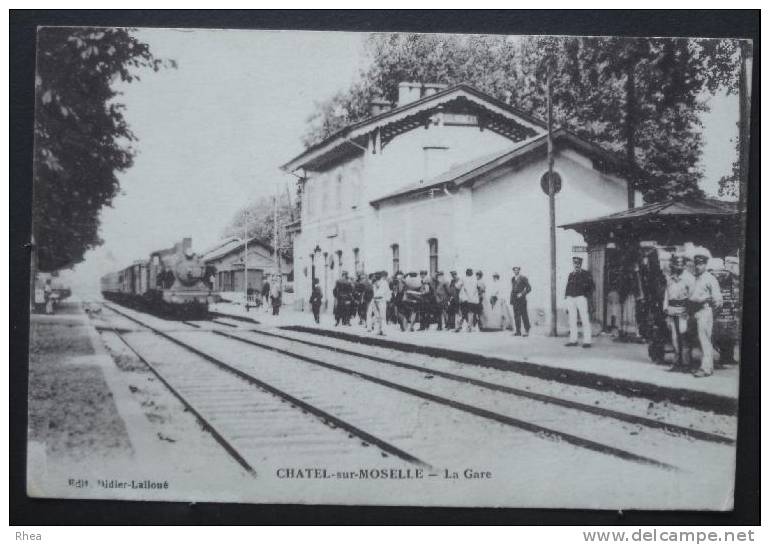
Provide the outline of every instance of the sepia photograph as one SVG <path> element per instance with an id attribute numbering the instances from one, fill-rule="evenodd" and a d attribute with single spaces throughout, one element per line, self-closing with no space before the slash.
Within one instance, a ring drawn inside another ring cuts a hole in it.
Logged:
<path id="1" fill-rule="evenodd" d="M 26 476 L 27 496 L 41 498 L 274 504 L 732 511 L 735 499 L 746 243 L 753 42 L 733 38 L 532 35 L 123 27 L 39 26 L 36 37 Z"/>

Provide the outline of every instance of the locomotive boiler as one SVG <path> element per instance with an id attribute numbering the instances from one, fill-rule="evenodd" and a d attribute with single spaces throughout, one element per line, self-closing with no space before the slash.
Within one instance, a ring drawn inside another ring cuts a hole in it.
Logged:
<path id="1" fill-rule="evenodd" d="M 198 319 L 207 317 L 209 303 L 214 302 L 212 293 L 205 281 L 207 276 L 206 267 L 201 258 L 191 250 L 191 238 L 186 238 L 172 247 L 151 253 L 148 260 L 136 261 L 130 266 L 102 277 L 101 282 L 102 295 L 107 299 L 126 306 L 153 313 L 170 319 Z"/>

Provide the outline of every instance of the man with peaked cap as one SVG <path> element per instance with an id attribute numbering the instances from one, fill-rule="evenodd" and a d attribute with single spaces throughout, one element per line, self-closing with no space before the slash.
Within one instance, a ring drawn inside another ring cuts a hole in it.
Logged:
<path id="1" fill-rule="evenodd" d="M 510 303 L 513 309 L 513 314 L 515 325 L 515 331 L 513 335 L 518 336 L 522 335 L 521 329 L 522 321 L 524 325 L 524 331 L 523 336 L 529 336 L 530 324 L 527 307 L 527 296 L 531 291 L 531 287 L 526 276 L 520 274 L 520 266 L 514 266 L 512 270 Z"/>
<path id="2" fill-rule="evenodd" d="M 713 347 L 712 343 L 713 321 L 713 311 L 718 309 L 724 304 L 720 286 L 716 278 L 706 270 L 708 262 L 711 256 L 704 250 L 695 253 L 693 260 L 695 268 L 692 289 L 689 298 L 689 306 L 696 323 L 698 339 L 702 353 L 701 367 L 693 373 L 695 377 L 701 377 L 710 376 L 713 372 Z"/>
<path id="3" fill-rule="evenodd" d="M 588 309 L 588 299 L 593 294 L 594 284 L 591 274 L 582 268 L 583 258 L 576 256 L 572 258 L 574 270 L 569 274 L 565 291 L 565 297 L 568 314 L 570 334 L 569 341 L 565 346 L 578 346 L 578 313 L 582 321 L 583 331 L 583 348 L 591 348 L 591 324 Z"/>
<path id="4" fill-rule="evenodd" d="M 692 289 L 692 278 L 685 271 L 685 257 L 673 255 L 669 264 L 670 272 L 664 297 L 663 310 L 670 333 L 671 341 L 675 355 L 674 364 L 669 371 L 681 371 L 690 366 L 689 349 L 686 345 L 686 337 L 688 318 L 687 308 L 689 304 L 689 299 Z"/>

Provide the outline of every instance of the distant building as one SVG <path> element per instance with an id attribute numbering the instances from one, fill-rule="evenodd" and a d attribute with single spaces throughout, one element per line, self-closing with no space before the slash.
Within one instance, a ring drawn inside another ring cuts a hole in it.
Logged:
<path id="1" fill-rule="evenodd" d="M 302 217 L 291 229 L 294 239 L 295 293 L 298 300 L 309 296 L 312 278 L 318 278 L 327 301 L 340 271 L 438 271 L 481 269 L 489 280 L 495 271 L 507 282 L 513 265 L 521 265 L 533 288 L 529 306 L 536 312 L 549 308 L 550 287 L 548 199 L 541 188 L 540 178 L 547 170 L 547 129 L 543 122 L 465 84 L 452 87 L 401 83 L 398 104 L 392 109 L 378 101 L 372 105 L 372 117 L 351 125 L 306 150 L 282 167 L 302 179 Z M 561 224 L 628 208 L 628 186 L 621 158 L 562 129 L 554 133 L 555 169 L 564 181 L 556 200 L 557 223 Z M 560 305 L 573 254 L 588 257 L 585 241 L 576 231 L 557 231 L 557 282 Z M 544 320 L 548 313 L 535 314 Z"/>
<path id="2" fill-rule="evenodd" d="M 242 294 L 247 287 L 260 291 L 263 281 L 275 272 L 275 258 L 272 246 L 257 238 L 253 238 L 248 241 L 248 286 L 244 285 L 244 248 L 243 239 L 236 237 L 232 237 L 221 241 L 203 253 L 202 257 L 206 265 L 213 268 L 215 277 L 213 289 L 220 293 L 232 292 Z M 290 259 L 281 259 L 281 274 L 285 283 L 292 280 L 292 264 Z"/>

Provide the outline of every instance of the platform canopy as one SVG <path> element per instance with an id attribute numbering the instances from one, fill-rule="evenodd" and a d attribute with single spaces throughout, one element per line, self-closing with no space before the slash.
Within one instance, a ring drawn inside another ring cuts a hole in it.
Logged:
<path id="1" fill-rule="evenodd" d="M 734 254 L 742 245 L 742 231 L 738 203 L 707 198 L 688 197 L 670 200 L 633 208 L 605 216 L 562 225 L 560 227 L 566 229 L 572 229 L 580 233 L 589 245 L 613 243 L 631 244 L 643 241 L 652 241 L 661 246 L 672 246 L 689 242 L 709 248 L 713 254 L 722 256 Z"/>

